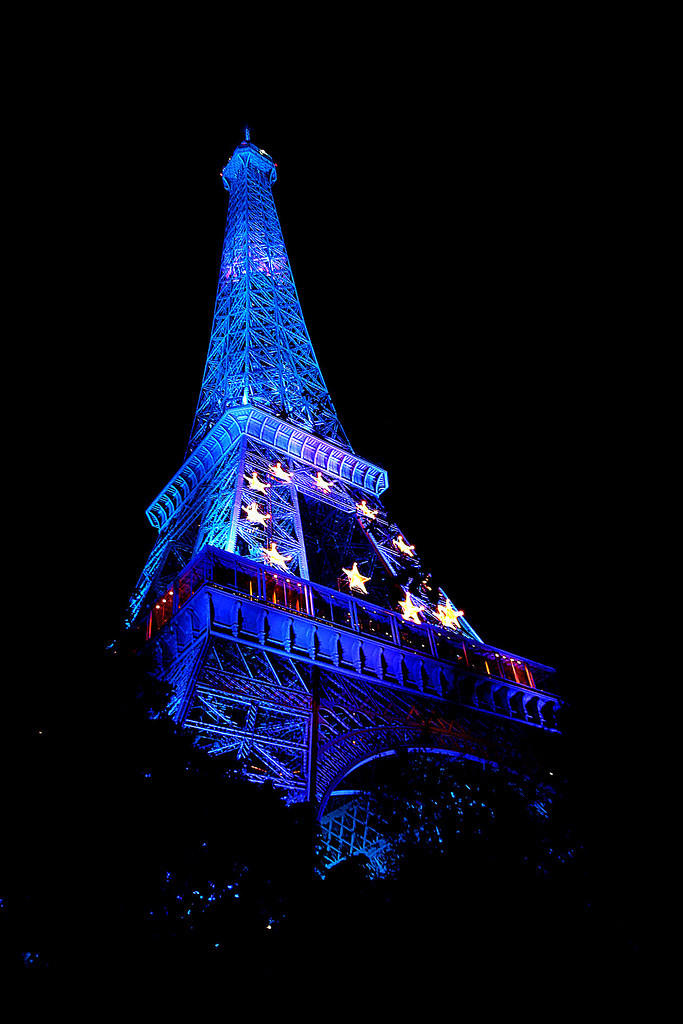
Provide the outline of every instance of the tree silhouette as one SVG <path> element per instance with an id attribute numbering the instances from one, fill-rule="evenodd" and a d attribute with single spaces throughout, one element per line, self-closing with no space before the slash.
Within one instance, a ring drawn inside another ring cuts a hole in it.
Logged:
<path id="1" fill-rule="evenodd" d="M 20 829 L 22 854 L 10 886 L 5 958 L 16 965 L 55 966 L 127 968 L 223 962 L 242 976 L 285 980 L 306 966 L 324 978 L 331 964 L 395 968 L 410 953 L 411 963 L 429 971 L 467 960 L 493 945 L 530 952 L 549 963 L 559 956 L 588 955 L 595 945 L 583 853 L 573 834 L 573 808 L 558 796 L 548 813 L 543 792 L 477 763 L 427 754 L 381 759 L 381 769 L 367 778 L 376 820 L 389 840 L 386 876 L 375 877 L 365 857 L 340 863 L 323 878 L 315 874 L 316 834 L 309 805 L 287 806 L 276 791 L 243 780 L 234 761 L 211 758 L 163 713 L 168 697 L 142 657 L 123 654 L 108 658 L 96 684 L 104 702 L 96 714 L 96 751 L 79 752 L 77 822 L 66 820 L 64 809 L 72 795 L 51 780 L 51 747 L 41 744 L 23 789 L 30 794 Z"/>
<path id="2" fill-rule="evenodd" d="M 123 967 L 198 961 L 227 954 L 235 962 L 267 957 L 271 932 L 282 926 L 291 904 L 310 880 L 312 827 L 307 806 L 287 807 L 271 786 L 255 786 L 242 779 L 233 761 L 211 758 L 163 713 L 169 696 L 142 657 L 122 654 L 107 658 L 97 687 L 107 695 L 106 714 L 92 713 L 97 720 L 96 753 L 89 752 L 78 791 L 77 822 L 71 822 L 67 852 L 47 851 L 45 834 L 24 845 L 31 861 L 15 873 L 6 951 L 11 962 L 20 962 L 28 951 L 38 966 L 118 965 Z M 45 785 L 46 767 L 35 765 L 35 792 Z M 44 885 L 40 880 L 52 855 L 54 867 Z"/>

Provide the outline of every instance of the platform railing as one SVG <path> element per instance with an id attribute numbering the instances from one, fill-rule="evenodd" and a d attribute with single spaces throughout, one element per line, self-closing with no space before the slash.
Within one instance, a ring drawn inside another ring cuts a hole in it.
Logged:
<path id="1" fill-rule="evenodd" d="M 554 672 L 552 668 L 473 640 L 461 631 L 446 629 L 431 623 L 416 625 L 405 621 L 400 614 L 357 597 L 300 578 L 266 565 L 214 548 L 207 548 L 189 564 L 172 585 L 152 602 L 147 623 L 148 639 L 158 632 L 186 602 L 206 584 L 249 599 L 286 609 L 292 614 L 305 616 L 381 640 L 438 659 L 459 663 L 470 671 L 534 689 Z"/>

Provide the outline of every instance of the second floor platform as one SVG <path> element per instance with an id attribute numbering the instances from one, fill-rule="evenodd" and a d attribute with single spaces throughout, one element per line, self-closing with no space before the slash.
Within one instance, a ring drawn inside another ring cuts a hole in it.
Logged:
<path id="1" fill-rule="evenodd" d="M 199 593 L 211 594 L 210 628 L 250 643 L 287 652 L 294 657 L 411 690 L 462 702 L 470 706 L 558 731 L 559 710 L 563 702 L 547 688 L 555 670 L 543 664 L 491 646 L 465 635 L 462 631 L 427 622 L 418 624 L 403 620 L 402 615 L 358 597 L 304 580 L 282 571 L 221 550 L 206 547 L 165 591 L 152 600 L 146 614 L 145 627 L 147 641 L 169 636 L 168 626 L 185 618 L 181 611 L 195 606 Z"/>

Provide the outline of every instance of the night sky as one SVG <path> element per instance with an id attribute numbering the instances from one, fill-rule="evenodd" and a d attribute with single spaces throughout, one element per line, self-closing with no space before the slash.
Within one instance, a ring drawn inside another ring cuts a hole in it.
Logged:
<path id="1" fill-rule="evenodd" d="M 652 159 L 637 130 L 657 106 L 640 93 L 644 72 L 637 42 L 619 40 L 620 25 L 577 11 L 416 10 L 282 7 L 283 33 L 266 8 L 250 5 L 244 31 L 233 5 L 224 18 L 176 9 L 58 16 L 59 32 L 75 39 L 75 58 L 46 21 L 49 57 L 36 52 L 34 27 L 26 34 L 34 59 L 20 59 L 7 92 L 4 135 L 17 125 L 19 138 L 7 147 L 6 221 L 16 217 L 20 242 L 5 249 L 23 284 L 6 289 L 19 316 L 7 325 L 4 353 L 6 404 L 17 401 L 5 447 L 21 466 L 6 537 L 23 562 L 6 587 L 23 580 L 29 595 L 15 597 L 6 625 L 21 669 L 6 680 L 24 706 L 20 727 L 33 769 L 11 762 L 5 777 L 24 818 L 8 834 L 29 839 L 39 872 L 57 871 L 59 896 L 72 903 L 61 868 L 103 864 L 90 832 L 93 815 L 117 813 L 117 764 L 100 732 L 130 741 L 100 655 L 119 634 L 126 605 L 156 537 L 144 511 L 182 464 L 207 357 L 228 199 L 219 174 L 249 125 L 252 140 L 279 164 L 274 196 L 306 324 L 331 397 L 355 452 L 388 470 L 387 511 L 486 643 L 557 668 L 553 689 L 568 702 L 564 741 L 580 836 L 599 875 L 595 898 L 614 910 L 615 931 L 641 929 L 660 848 L 646 758 L 659 739 L 664 700 L 641 700 L 661 663 L 646 635 L 657 627 L 658 595 L 632 576 L 640 524 L 637 503 L 655 504 L 646 427 L 670 360 L 652 327 L 653 306 L 640 292 L 637 225 L 655 219 L 637 161 Z M 34 739 L 45 733 L 47 753 L 36 759 Z"/>
<path id="2" fill-rule="evenodd" d="M 107 174 L 93 212 L 93 234 L 107 237 L 109 268 L 95 364 L 102 386 L 97 469 L 103 487 L 96 526 L 102 545 L 102 642 L 113 640 L 128 599 L 155 537 L 143 511 L 183 462 L 207 352 L 228 197 L 218 175 L 249 124 L 252 141 L 277 161 L 276 203 L 307 326 L 334 403 L 356 452 L 388 470 L 387 509 L 485 642 L 557 667 L 556 691 L 572 704 L 570 736 L 591 821 L 616 812 L 617 834 L 628 816 L 641 776 L 630 758 L 635 678 L 619 666 L 613 626 L 620 617 L 609 582 L 606 555 L 614 530 L 600 503 L 620 431 L 604 381 L 616 339 L 607 236 L 608 185 L 602 159 L 603 124 L 586 84 L 568 74 L 554 74 L 549 62 L 542 72 L 509 63 L 450 81 L 448 74 L 343 79 L 268 83 L 262 97 L 200 78 L 146 75 L 113 106 L 107 134 Z M 621 870 L 626 877 L 635 860 L 632 847 Z"/>
<path id="3" fill-rule="evenodd" d="M 579 162 L 560 129 L 542 128 L 540 112 L 497 111 L 496 122 L 431 121 L 421 112 L 389 107 L 381 121 L 349 108 L 315 124 L 292 108 L 285 117 L 246 107 L 216 121 L 215 100 L 196 110 L 158 110 L 113 201 L 114 225 L 125 255 L 109 326 L 116 358 L 105 368 L 113 410 L 108 465 L 126 481 L 109 506 L 112 565 L 110 629 L 142 567 L 154 535 L 143 511 L 182 463 L 202 376 L 209 337 L 227 202 L 218 174 L 249 123 L 252 139 L 278 162 L 276 201 L 306 322 L 328 387 L 355 451 L 389 471 L 388 510 L 480 634 L 492 644 L 558 667 L 566 695 L 575 693 L 573 636 L 581 612 L 574 604 L 585 582 L 579 549 L 588 492 L 582 461 L 592 396 L 583 373 L 596 337 L 586 328 L 592 285 L 580 256 L 585 226 L 581 192 L 569 187 Z"/>

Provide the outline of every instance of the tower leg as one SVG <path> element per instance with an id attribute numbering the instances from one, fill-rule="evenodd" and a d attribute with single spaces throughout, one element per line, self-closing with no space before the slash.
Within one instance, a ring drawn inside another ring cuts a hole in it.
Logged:
<path id="1" fill-rule="evenodd" d="M 311 666 L 312 711 L 310 739 L 309 777 L 308 799 L 311 805 L 314 821 L 317 814 L 317 803 L 316 796 L 319 729 L 320 687 L 320 671 L 318 665 Z"/>

